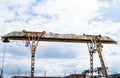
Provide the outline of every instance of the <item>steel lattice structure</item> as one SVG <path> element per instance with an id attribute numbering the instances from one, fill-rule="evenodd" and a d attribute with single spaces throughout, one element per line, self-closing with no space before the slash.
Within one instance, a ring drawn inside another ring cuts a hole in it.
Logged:
<path id="1" fill-rule="evenodd" d="M 82 43 L 87 43 L 90 56 L 90 77 L 93 78 L 93 55 L 94 53 L 98 53 L 101 65 L 102 71 L 103 69 L 102 73 L 104 77 L 108 78 L 106 69 L 102 55 L 101 50 L 102 52 L 102 44 L 116 44 L 117 42 L 110 38 L 110 37 L 98 35 L 88 35 L 82 34 L 84 35 L 67 34 L 63 34 L 49 33 L 44 32 L 46 31 L 40 32 L 35 32 L 27 31 L 23 30 L 22 32 L 17 32 L 19 31 L 12 32 L 2 36 L 2 41 L 5 42 L 9 42 L 9 40 L 28 40 L 30 41 L 31 55 L 31 74 L 30 78 L 34 78 L 35 58 L 35 54 L 37 46 L 39 41 L 43 41 L 58 42 L 67 42 Z"/>

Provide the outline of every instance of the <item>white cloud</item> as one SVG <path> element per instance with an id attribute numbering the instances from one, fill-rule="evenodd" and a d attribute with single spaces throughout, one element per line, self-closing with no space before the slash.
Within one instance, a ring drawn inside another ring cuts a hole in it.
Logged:
<path id="1" fill-rule="evenodd" d="M 99 2 L 95 0 L 89 1 L 83 0 L 85 1 L 81 0 L 83 1 L 75 0 L 68 0 L 70 1 L 66 0 L 67 1 L 62 0 L 58 1 L 57 0 L 55 1 L 49 1 L 42 4 L 40 2 L 40 5 L 34 7 L 33 9 L 36 13 L 41 14 L 47 14 L 53 17 L 56 17 L 56 19 L 52 20 L 48 23 L 44 25 L 44 29 L 48 30 L 46 31 L 58 32 L 62 32 L 67 33 L 65 32 L 71 33 L 69 32 L 78 33 L 78 31 L 80 35 L 80 32 L 85 32 L 87 30 L 88 26 L 88 20 L 89 20 L 94 17 L 100 15 L 97 12 L 99 7 L 98 3 Z M 47 9 L 48 8 L 50 9 Z"/>
<path id="2" fill-rule="evenodd" d="M 110 4 L 102 2 L 100 2 L 97 0 L 49 0 L 42 2 L 35 4 L 37 5 L 33 5 L 34 3 L 34 1 L 30 0 L 32 1 L 27 0 L 23 1 L 19 0 L 15 1 L 13 0 L 9 1 L 9 0 L 7 2 L 3 0 L 4 1 L 0 1 L 0 10 L 1 8 L 0 15 L 0 25 L 1 23 L 0 30 L 1 31 L 0 35 L 13 31 L 20 31 L 24 29 L 28 30 L 37 31 L 55 32 L 62 33 L 63 33 L 84 34 L 82 33 L 91 34 L 99 34 L 111 36 L 117 40 L 119 40 L 120 35 L 118 34 L 120 29 L 120 23 L 118 22 L 114 22 L 110 20 L 100 21 L 91 21 L 92 18 L 97 17 L 102 17 L 101 14 L 102 13 L 101 8 L 108 7 Z M 72 59 L 36 59 L 36 68 L 40 69 L 43 68 L 43 70 L 47 70 L 52 73 L 55 71 L 59 73 L 56 74 L 62 73 L 65 71 L 69 70 L 71 68 L 71 70 L 75 69 L 79 69 L 87 67 L 89 68 L 88 64 L 89 62 L 89 56 L 87 49 L 87 47 L 83 45 L 83 46 L 75 44 L 69 44 L 73 46 L 68 47 L 64 46 L 67 44 L 60 44 L 60 46 L 50 45 L 45 45 L 43 43 L 39 45 L 44 45 L 39 47 L 38 48 L 46 46 L 60 47 L 63 50 L 71 48 L 74 50 L 77 55 L 77 57 Z M 105 53 L 105 57 L 107 58 L 107 54 L 111 56 L 110 53 L 112 50 L 112 54 L 116 49 L 118 50 L 120 49 L 119 47 L 120 45 L 117 45 L 117 48 L 113 47 L 110 48 L 110 50 L 108 45 L 104 50 L 105 51 L 107 51 L 107 53 Z M 20 57 L 22 58 L 19 62 L 23 65 L 29 65 L 30 59 L 28 58 L 24 58 Z M 14 67 L 14 65 L 18 65 L 16 60 L 12 59 L 7 60 L 6 64 L 11 63 Z M 6 55 L 10 57 L 12 56 L 13 58 L 13 54 L 8 54 Z M 28 11 L 29 11 L 34 14 L 32 14 L 30 15 Z M 113 58 L 118 59 L 118 55 L 117 57 L 115 57 Z M 18 48 L 15 44 L 15 46 L 14 48 Z M 6 22 L 4 21 L 9 21 L 8 20 L 12 22 Z M 76 67 L 70 68 L 73 66 L 72 65 Z M 52 66 L 54 68 L 49 68 Z M 113 57 L 108 57 L 108 58 L 112 58 Z M 119 54 L 117 50 L 116 53 L 118 53 Z M 18 14 L 18 15 L 16 14 L 17 12 Z M 119 62 L 119 60 L 116 61 Z M 110 63 L 109 67 L 111 65 Z M 58 69 L 60 70 L 55 70 Z M 12 47 L 13 48 L 13 44 Z"/>
<path id="3" fill-rule="evenodd" d="M 49 1 L 41 3 L 38 4 L 40 5 L 36 5 L 31 7 L 30 4 L 33 1 L 24 1 L 10 1 L 7 7 L 5 6 L 8 2 L 5 3 L 5 5 L 2 5 L 6 8 L 2 10 L 6 12 L 3 13 L 5 13 L 2 18 L 5 17 L 3 21 L 8 20 L 17 19 L 21 19 L 15 22 L 13 21 L 9 23 L 8 22 L 9 26 L 14 27 L 18 26 L 17 28 L 13 28 L 12 30 L 14 29 L 19 30 L 26 29 L 33 30 L 37 30 L 37 32 L 40 28 L 40 30 L 44 30 L 54 32 L 61 32 L 68 33 L 72 32 L 74 33 L 85 32 L 88 27 L 88 20 L 89 20 L 94 17 L 100 15 L 97 12 L 99 8 L 98 1 L 96 0 L 89 1 L 69 0 L 65 0 L 67 1 L 62 0 L 58 1 L 59 0 L 49 0 Z M 29 10 L 33 11 L 33 12 L 38 14 L 39 15 L 35 17 L 26 15 L 26 13 L 24 13 L 28 11 Z M 47 20 L 40 15 L 44 14 L 49 15 L 52 19 Z M 30 20 L 26 25 L 25 23 L 27 22 L 23 21 L 29 19 L 27 20 L 31 19 Z M 8 7 L 11 7 L 11 5 L 13 9 L 11 10 L 8 9 Z M 19 13 L 18 14 L 16 17 L 15 12 Z M 10 27 L 6 27 L 6 24 L 3 25 L 5 26 L 3 27 L 8 28 Z M 31 27 L 26 27 L 26 26 L 30 26 Z M 6 14 L 9 13 L 10 15 Z M 31 9 L 28 8 L 32 7 L 31 8 Z M 41 27 L 42 25 L 42 29 Z"/>
<path id="4" fill-rule="evenodd" d="M 115 33 L 119 32 L 120 28 L 120 23 L 118 22 L 119 23 L 115 23 L 109 20 L 105 20 L 107 21 L 102 21 L 104 22 L 100 21 L 98 22 L 94 21 L 88 25 L 90 25 L 92 27 L 90 28 L 92 32 L 92 29 L 94 33 L 97 34 L 101 34 L 105 35 L 108 34 Z M 112 36 L 114 36 L 113 34 Z M 97 29 L 97 30 L 96 31 L 96 29 Z"/>

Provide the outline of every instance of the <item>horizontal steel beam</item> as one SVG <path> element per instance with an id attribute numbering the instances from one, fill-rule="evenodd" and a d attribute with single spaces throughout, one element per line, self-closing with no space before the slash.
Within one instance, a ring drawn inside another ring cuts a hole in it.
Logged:
<path id="1" fill-rule="evenodd" d="M 111 38 L 106 36 L 96 35 L 84 35 L 86 34 L 82 35 L 68 34 L 60 34 L 52 33 L 40 32 L 36 32 L 24 31 L 20 32 L 16 31 L 18 32 L 12 32 L 2 36 L 2 41 L 5 42 L 9 41 L 10 40 L 30 40 L 28 39 L 32 40 L 33 35 L 32 37 L 33 32 L 36 36 L 36 39 L 37 41 L 39 37 L 39 41 L 43 41 L 58 42 L 68 42 L 83 43 L 91 43 L 91 39 L 98 38 L 99 38 L 99 41 L 104 44 L 116 44 L 117 42 Z M 40 34 L 44 34 L 42 35 L 40 37 Z"/>

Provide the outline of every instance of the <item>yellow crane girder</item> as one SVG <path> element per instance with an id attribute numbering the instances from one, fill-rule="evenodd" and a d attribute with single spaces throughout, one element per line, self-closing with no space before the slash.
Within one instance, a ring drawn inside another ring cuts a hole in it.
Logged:
<path id="1" fill-rule="evenodd" d="M 2 37 L 2 41 L 5 42 L 9 42 L 11 40 L 28 40 L 32 43 L 30 44 L 31 52 L 31 74 L 30 78 L 34 78 L 34 73 L 35 55 L 36 49 L 39 41 L 43 41 L 58 42 L 67 42 L 82 43 L 87 43 L 88 45 L 88 47 L 90 55 L 90 70 L 91 78 L 93 78 L 93 53 L 95 53 L 95 49 L 97 53 L 98 52 L 99 57 L 101 64 L 101 65 L 103 72 L 103 76 L 106 76 L 104 77 L 108 78 L 107 73 L 104 62 L 101 52 L 102 46 L 101 44 L 116 44 L 117 42 L 111 38 L 107 36 L 95 35 L 84 35 L 86 34 L 81 35 L 69 34 L 65 34 L 49 33 L 44 32 L 46 31 L 40 32 L 35 32 L 27 31 L 23 30 L 22 32 L 17 31 L 11 32 L 2 36 L 0 37 Z"/>

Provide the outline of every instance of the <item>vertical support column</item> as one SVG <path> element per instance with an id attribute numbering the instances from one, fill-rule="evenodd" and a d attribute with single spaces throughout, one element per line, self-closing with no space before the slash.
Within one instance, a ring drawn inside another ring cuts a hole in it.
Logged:
<path id="1" fill-rule="evenodd" d="M 31 73 L 30 78 L 34 78 L 34 74 L 35 64 L 35 57 L 36 49 L 38 45 L 39 39 L 40 37 L 34 32 L 30 33 L 32 34 L 27 34 L 30 42 L 31 56 Z"/>
<path id="2" fill-rule="evenodd" d="M 90 78 L 93 78 L 93 55 L 95 52 L 94 53 L 95 49 L 94 51 L 93 44 L 91 43 L 87 43 L 90 56 L 90 68 L 89 72 L 90 74 Z"/>
<path id="3" fill-rule="evenodd" d="M 35 58 L 36 46 L 35 41 L 32 41 L 31 48 L 31 78 L 35 77 L 34 76 L 34 72 L 35 64 Z"/>
<path id="4" fill-rule="evenodd" d="M 30 43 L 31 57 L 31 74 L 30 78 L 34 78 L 34 74 L 35 62 L 35 55 L 36 49 L 38 45 L 40 39 L 46 32 L 45 31 L 41 32 L 29 32 L 28 30 L 28 32 L 24 30 L 22 31 L 22 35 L 27 36 Z"/>
<path id="5" fill-rule="evenodd" d="M 33 32 L 30 34 L 28 34 L 29 41 L 31 41 L 30 45 L 31 53 L 31 74 L 30 78 L 34 78 L 34 74 L 35 64 L 35 57 L 36 49 L 38 45 L 40 37 L 46 32 L 41 32 L 40 34 Z"/>
<path id="6" fill-rule="evenodd" d="M 90 78 L 93 78 L 93 52 L 89 52 L 90 54 Z"/>
<path id="7" fill-rule="evenodd" d="M 100 44 L 98 45 L 97 46 L 97 50 L 98 54 L 101 64 L 101 69 L 102 73 L 105 78 L 108 78 L 108 76 L 106 68 L 102 55 L 101 51 L 102 51 Z"/>
<path id="8" fill-rule="evenodd" d="M 97 52 L 100 60 L 101 65 L 101 69 L 103 76 L 103 77 L 108 78 L 108 77 L 105 65 L 102 55 L 101 51 L 102 53 L 102 47 L 103 47 L 100 42 L 99 39 L 100 41 L 101 36 L 100 34 L 100 36 L 90 37 L 92 36 L 87 36 L 87 38 L 91 39 L 91 43 L 87 43 L 90 55 L 90 78 L 93 78 L 93 53 Z"/>
<path id="9" fill-rule="evenodd" d="M 32 33 L 32 38 L 30 39 L 29 37 L 29 40 L 32 40 L 30 44 L 31 52 L 31 77 L 29 78 L 34 78 L 34 74 L 35 64 L 35 57 L 36 49 L 38 45 L 40 36 L 35 33 Z"/>

